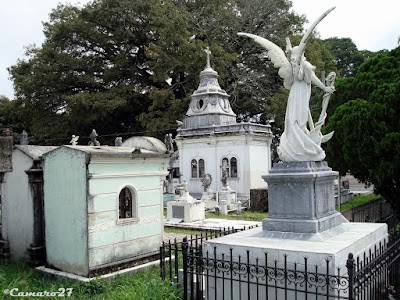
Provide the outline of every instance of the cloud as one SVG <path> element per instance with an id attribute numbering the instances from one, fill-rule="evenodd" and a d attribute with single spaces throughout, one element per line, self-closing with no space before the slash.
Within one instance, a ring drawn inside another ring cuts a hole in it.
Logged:
<path id="1" fill-rule="evenodd" d="M 320 0 L 293 0 L 293 10 L 301 14 L 305 14 L 310 22 L 312 22 L 325 11 L 331 7 L 336 6 L 336 9 L 329 14 L 317 27 L 317 30 L 323 39 L 331 37 L 347 38 L 351 38 L 360 50 L 378 51 L 384 49 L 390 50 L 398 46 L 396 36 L 400 35 L 400 18 L 398 17 L 397 0 L 380 0 L 377 6 L 375 2 L 367 1 L 331 0 L 322 1 Z"/>

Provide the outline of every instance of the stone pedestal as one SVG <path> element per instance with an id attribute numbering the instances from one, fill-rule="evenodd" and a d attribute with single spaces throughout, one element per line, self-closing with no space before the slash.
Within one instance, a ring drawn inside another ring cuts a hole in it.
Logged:
<path id="1" fill-rule="evenodd" d="M 202 195 L 200 200 L 203 201 L 210 201 L 214 199 L 215 198 L 214 193 L 210 192 L 202 192 Z"/>
<path id="2" fill-rule="evenodd" d="M 269 205 L 269 217 L 263 220 L 263 230 L 296 233 L 314 233 L 314 234 L 328 230 L 348 221 L 340 213 L 335 210 L 334 187 L 334 181 L 338 174 L 327 166 L 327 162 L 288 162 L 275 164 L 268 175 L 262 177 L 268 183 Z"/>

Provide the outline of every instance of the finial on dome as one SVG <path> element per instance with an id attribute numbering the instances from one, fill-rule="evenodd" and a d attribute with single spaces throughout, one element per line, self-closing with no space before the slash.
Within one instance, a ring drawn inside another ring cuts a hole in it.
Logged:
<path id="1" fill-rule="evenodd" d="M 206 47 L 205 51 L 207 55 L 207 63 L 206 68 L 211 68 L 210 59 L 211 50 L 210 52 L 208 45 L 207 48 Z"/>

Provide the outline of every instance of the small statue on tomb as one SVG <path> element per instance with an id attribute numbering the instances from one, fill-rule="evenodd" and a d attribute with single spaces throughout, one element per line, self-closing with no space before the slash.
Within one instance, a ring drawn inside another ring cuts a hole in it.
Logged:
<path id="1" fill-rule="evenodd" d="M 179 120 L 176 120 L 176 125 L 177 123 L 179 129 L 180 128 L 183 126 L 183 122 Z"/>
<path id="2" fill-rule="evenodd" d="M 208 192 L 212 182 L 212 177 L 209 173 L 203 175 L 201 180 L 204 190 L 204 192 Z"/>
<path id="3" fill-rule="evenodd" d="M 224 160 L 221 167 L 222 172 L 221 181 L 223 185 L 223 189 L 227 189 L 228 185 L 228 166 L 226 161 Z"/>
<path id="4" fill-rule="evenodd" d="M 76 146 L 77 144 L 78 139 L 79 141 L 79 136 L 72 135 L 71 137 L 70 144 L 72 144 L 72 146 Z"/>
<path id="5" fill-rule="evenodd" d="M 188 185 L 186 179 L 183 179 L 183 181 L 181 185 L 182 191 L 185 193 L 189 192 L 188 191 Z"/>
<path id="6" fill-rule="evenodd" d="M 98 142 L 97 140 L 98 135 L 95 129 L 93 129 L 90 135 L 90 142 L 87 144 L 90 146 L 100 146 L 99 140 Z"/>
<path id="7" fill-rule="evenodd" d="M 165 144 L 167 149 L 167 153 L 172 153 L 174 152 L 173 143 L 172 134 L 170 133 L 168 134 L 167 135 L 166 133 L 164 142 Z"/>
<path id="8" fill-rule="evenodd" d="M 177 190 L 179 191 L 180 197 L 184 197 L 182 196 L 188 195 L 188 184 L 186 180 L 187 179 L 183 179 L 182 183 L 177 186 Z"/>
<path id="9" fill-rule="evenodd" d="M 122 145 L 122 137 L 116 137 L 115 142 L 115 146 L 117 147 L 121 147 Z"/>

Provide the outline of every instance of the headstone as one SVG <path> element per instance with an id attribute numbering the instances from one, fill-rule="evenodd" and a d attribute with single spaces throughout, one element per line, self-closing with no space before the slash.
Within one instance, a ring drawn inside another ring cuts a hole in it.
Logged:
<path id="1" fill-rule="evenodd" d="M 29 143 L 28 134 L 24 129 L 23 132 L 21 134 L 20 141 L 20 145 L 28 145 Z"/>
<path id="2" fill-rule="evenodd" d="M 259 189 L 251 189 L 250 192 L 250 205 L 249 210 L 254 211 L 262 211 L 266 212 L 268 208 L 268 189 L 266 188 L 261 188 Z"/>
<path id="3" fill-rule="evenodd" d="M 229 214 L 228 213 L 228 209 L 227 202 L 226 200 L 220 200 L 219 203 L 219 210 L 220 214 L 225 215 Z"/>
<path id="4" fill-rule="evenodd" d="M 241 203 L 242 205 L 241 201 L 238 201 L 237 206 L 237 215 L 241 215 L 242 213 L 242 208 Z"/>

